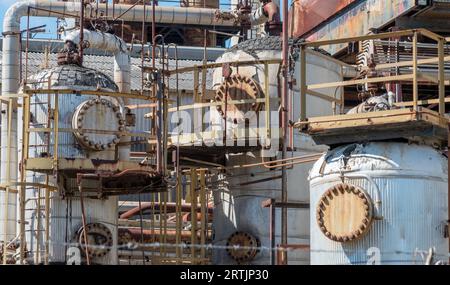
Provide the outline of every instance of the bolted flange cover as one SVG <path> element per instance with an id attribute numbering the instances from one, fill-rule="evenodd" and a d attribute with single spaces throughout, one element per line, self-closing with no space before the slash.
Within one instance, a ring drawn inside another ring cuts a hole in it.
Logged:
<path id="1" fill-rule="evenodd" d="M 344 183 L 340 183 L 330 188 L 323 194 L 316 207 L 316 220 L 319 227 L 323 234 L 329 239 L 338 242 L 346 242 L 354 240 L 362 236 L 368 231 L 373 220 L 373 205 L 370 197 L 364 190 L 358 187 Z"/>
<path id="2" fill-rule="evenodd" d="M 107 226 L 101 223 L 91 223 L 86 225 L 87 233 L 87 237 L 88 251 L 89 257 L 93 258 L 97 258 L 102 257 L 109 253 L 113 244 L 113 237 L 112 233 Z M 76 242 L 78 243 L 81 249 L 81 253 L 86 256 L 86 245 L 84 237 L 84 227 L 80 227 L 78 231 L 76 232 L 75 237 Z"/>
<path id="3" fill-rule="evenodd" d="M 78 106 L 72 118 L 72 127 L 77 130 L 74 134 L 80 144 L 89 150 L 98 151 L 106 150 L 114 147 L 119 142 L 122 135 L 116 132 L 121 132 L 125 131 L 125 121 L 119 107 L 107 99 L 98 98 L 85 101 Z"/>
<path id="4" fill-rule="evenodd" d="M 250 234 L 241 231 L 237 231 L 232 234 L 228 239 L 226 244 L 227 248 L 226 250 L 229 255 L 239 264 L 247 262 L 253 260 L 259 251 L 260 246 L 260 242 L 257 238 Z"/>
<path id="5" fill-rule="evenodd" d="M 227 102 L 227 109 L 219 104 L 216 108 L 223 118 L 232 120 L 236 124 L 243 123 L 245 118 L 248 111 L 258 112 L 261 106 L 261 103 L 251 102 L 250 103 L 236 104 L 228 103 L 232 101 L 239 100 L 256 99 L 260 98 L 260 89 L 257 83 L 249 77 L 238 74 L 233 74 L 224 80 L 222 84 L 217 88 L 216 93 L 215 100 L 219 102 Z"/>

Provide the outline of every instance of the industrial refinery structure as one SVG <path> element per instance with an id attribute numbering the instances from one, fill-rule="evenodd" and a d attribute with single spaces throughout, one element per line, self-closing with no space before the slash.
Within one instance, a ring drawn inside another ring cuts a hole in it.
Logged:
<path id="1" fill-rule="evenodd" d="M 24 0 L 15 2 L 3 16 L 1 47 L 0 212 L 0 260 L 2 264 L 113 264 L 272 265 L 297 264 L 449 264 L 449 187 L 448 174 L 449 118 L 446 105 L 450 100 L 450 0 L 233 0 L 224 3 L 214 0 L 155 1 L 146 0 Z M 33 17 L 44 17 L 58 24 L 56 33 L 44 39 L 39 36 L 48 27 L 31 25 Z"/>

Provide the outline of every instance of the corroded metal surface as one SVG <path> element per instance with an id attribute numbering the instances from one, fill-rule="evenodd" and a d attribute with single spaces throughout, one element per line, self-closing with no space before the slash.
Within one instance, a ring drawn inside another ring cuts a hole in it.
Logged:
<path id="1" fill-rule="evenodd" d="M 99 151 L 112 148 L 119 142 L 122 135 L 120 134 L 100 134 L 85 132 L 87 130 L 94 130 L 106 122 L 105 127 L 107 127 L 108 131 L 123 132 L 125 129 L 125 121 L 120 111 L 120 107 L 109 100 L 108 99 L 89 99 L 79 105 L 73 116 L 72 123 L 72 127 L 78 130 L 75 135 L 79 143 L 90 150 Z"/>
<path id="2" fill-rule="evenodd" d="M 349 184 L 341 183 L 332 187 L 323 194 L 316 207 L 316 214 L 317 224 L 324 235 L 331 240 L 341 242 L 346 242 L 354 240 L 364 235 L 368 230 L 373 218 L 373 212 L 371 199 L 367 195 L 364 190 Z"/>
<path id="3" fill-rule="evenodd" d="M 72 173 L 61 180 L 49 177 L 49 185 L 58 185 L 59 191 L 51 193 L 49 209 L 50 227 L 49 238 L 51 242 L 49 248 L 49 262 L 64 262 L 66 253 L 66 243 L 80 227 L 81 215 L 80 201 L 75 197 L 62 199 L 61 195 L 66 191 L 77 188 L 77 184 L 73 176 L 79 171 L 90 171 L 101 169 L 107 164 L 108 170 L 117 170 L 118 161 L 110 161 L 115 159 L 115 149 L 96 151 L 82 147 L 72 132 L 59 132 L 58 138 L 52 134 L 48 135 L 44 132 L 32 131 L 41 128 L 52 127 L 55 123 L 55 97 L 51 94 L 35 94 L 30 99 L 30 110 L 31 114 L 29 145 L 29 158 L 25 163 L 30 171 L 27 174 L 27 182 L 40 183 L 45 184 L 46 178 L 45 173 L 49 173 L 55 152 L 55 144 L 58 145 L 57 154 L 61 166 L 71 169 Z M 118 88 L 114 81 L 103 73 L 92 69 L 73 65 L 61 65 L 56 67 L 43 70 L 29 77 L 25 88 L 34 89 L 45 89 L 62 90 L 58 95 L 58 129 L 73 129 L 72 120 L 77 107 L 84 102 L 103 98 L 98 96 L 79 94 L 67 94 L 62 91 L 68 89 L 80 91 L 100 91 L 117 92 Z M 102 222 L 106 224 L 111 232 L 113 245 L 117 244 L 117 197 L 109 197 L 101 200 L 85 199 L 84 205 L 88 218 L 88 223 L 97 222 Z M 26 199 L 31 201 L 27 206 L 30 210 L 25 213 L 27 241 L 30 246 L 30 253 L 36 256 L 37 244 L 40 243 L 40 248 L 45 248 L 45 232 L 41 226 L 45 224 L 43 215 L 38 213 L 37 206 L 33 199 L 38 195 L 38 188 L 27 190 Z M 107 264 L 115 264 L 117 260 L 117 249 L 112 249 L 103 256 L 98 256 L 98 263 Z M 108 120 L 97 120 L 95 125 L 86 125 L 82 126 L 90 129 L 101 130 L 108 129 L 111 123 L 109 118 Z M 120 99 L 108 98 L 117 106 L 122 107 L 116 112 L 122 112 L 123 104 Z M 74 222 L 68 227 L 67 220 L 68 213 L 72 218 Z M 84 122 L 83 117 L 80 122 Z M 87 169 L 82 168 L 87 165 Z M 40 224 L 41 228 L 36 227 Z"/>
<path id="4" fill-rule="evenodd" d="M 78 244 L 81 250 L 82 255 L 88 253 L 90 258 L 99 258 L 104 256 L 108 254 L 111 250 L 113 243 L 113 235 L 109 228 L 104 225 L 100 223 L 91 223 L 86 225 L 86 227 L 81 227 L 76 233 L 75 240 Z M 84 232 L 86 232 L 87 242 L 87 246 L 84 238 Z"/>
<path id="5" fill-rule="evenodd" d="M 419 252 L 435 248 L 435 260 L 448 260 L 448 242 L 444 235 L 444 231 L 447 219 L 447 198 L 448 166 L 446 157 L 431 147 L 412 144 L 388 142 L 372 142 L 365 144 L 352 144 L 336 148 L 325 155 L 315 164 L 310 174 L 310 205 L 317 205 L 325 192 L 335 185 L 343 182 L 365 190 L 367 194 L 373 202 L 374 218 L 369 231 L 358 239 L 345 243 L 332 241 L 323 234 L 317 223 L 314 208 L 311 214 L 311 264 L 362 264 L 378 262 L 382 264 L 424 264 Z M 373 257 L 373 251 L 380 252 L 376 261 Z"/>
<path id="6" fill-rule="evenodd" d="M 223 102 L 237 100 L 256 99 L 260 97 L 260 90 L 259 85 L 254 82 L 251 78 L 238 74 L 234 74 L 224 80 L 216 91 L 216 101 Z M 217 108 L 218 112 L 225 118 L 231 119 L 235 124 L 242 123 L 245 118 L 245 114 L 249 111 L 257 112 L 260 107 L 260 103 L 248 103 L 239 105 L 229 104 L 224 108 L 218 104 Z"/>
<path id="7" fill-rule="evenodd" d="M 350 9 L 342 9 L 339 16 L 324 22 L 321 26 L 313 32 L 307 34 L 306 39 L 311 41 L 335 39 L 354 36 L 361 36 L 369 33 L 373 27 L 377 29 L 393 20 L 397 17 L 412 10 L 416 7 L 416 0 L 394 0 L 390 1 L 368 0 L 364 0 L 359 3 L 355 2 Z M 333 54 L 347 46 L 345 45 L 336 45 L 324 47 L 329 53 Z M 329 2 L 327 1 L 317 1 L 320 2 Z"/>
<path id="8" fill-rule="evenodd" d="M 248 262 L 254 259 L 257 254 L 258 254 L 260 245 L 260 241 L 255 237 L 245 232 L 237 231 L 231 235 L 228 239 L 226 244 L 227 248 L 227 253 L 239 264 Z"/>
<path id="9" fill-rule="evenodd" d="M 214 217 L 214 245 L 225 246 L 230 235 L 237 231 L 246 232 L 258 238 L 263 249 L 249 264 L 269 264 L 271 256 L 270 225 L 270 213 L 269 209 L 261 207 L 261 202 L 271 198 L 280 199 L 280 185 L 279 172 L 273 172 L 262 166 L 257 166 L 252 168 L 234 169 L 230 175 L 226 174 L 222 177 L 218 177 L 217 190 L 213 192 L 215 204 Z M 251 60 L 281 59 L 281 37 L 270 36 L 248 40 L 240 43 L 231 48 L 219 58 L 217 62 L 235 62 Z M 317 56 L 309 53 L 306 60 L 308 73 L 307 84 L 318 83 L 327 80 L 341 81 L 340 66 L 330 61 L 323 55 Z M 288 209 L 288 220 L 289 244 L 309 245 L 309 209 Z M 307 175 L 312 163 L 296 164 L 288 173 L 288 194 L 290 201 L 305 202 L 309 201 Z M 271 99 L 269 109 L 274 112 L 269 121 L 275 139 L 279 126 L 279 81 L 281 77 L 279 64 L 269 64 L 268 69 L 268 93 Z M 292 137 L 293 145 L 296 149 L 290 156 L 296 156 L 323 151 L 324 147 L 315 145 L 308 136 L 293 131 Z M 231 75 L 237 73 L 252 79 L 258 84 L 260 89 L 265 93 L 265 83 L 264 64 L 260 63 L 250 66 L 240 66 L 238 71 L 233 65 Z M 307 100 L 308 115 L 331 115 L 331 103 L 317 97 L 309 96 Z M 210 110 L 210 116 L 213 127 L 222 130 L 227 129 L 228 133 L 238 133 L 239 128 L 243 129 L 243 125 L 234 125 L 230 119 L 227 123 L 213 106 Z M 240 155 L 228 155 L 226 162 L 227 166 L 250 164 L 261 162 L 261 152 L 244 153 Z M 289 264 L 309 264 L 309 252 L 300 250 L 288 251 Z M 218 264 L 236 264 L 235 260 L 228 255 L 225 249 L 213 249 L 213 263 Z M 293 94 L 292 111 L 294 116 L 300 113 L 299 83 L 293 86 Z M 215 68 L 213 85 L 215 89 L 219 88 L 223 81 L 222 67 Z M 335 88 L 329 88 L 322 91 L 330 96 L 340 97 L 340 90 L 336 92 Z M 300 61 L 295 60 L 294 76 L 298 81 L 300 69 Z M 276 240 L 280 239 L 280 232 L 277 224 L 274 234 Z M 258 132 L 258 138 L 265 138 L 265 132 Z M 281 209 L 276 208 L 276 217 L 281 213 Z M 266 109 L 266 103 L 261 109 L 260 114 Z"/>
<path id="10" fill-rule="evenodd" d="M 70 88 L 75 90 L 77 86 L 81 90 L 105 90 L 118 91 L 118 87 L 113 80 L 103 73 L 92 69 L 75 65 L 62 65 L 48 69 L 45 69 L 36 74 L 30 76 L 26 83 L 28 83 L 27 87 L 33 89 L 65 89 Z"/>
<path id="11" fill-rule="evenodd" d="M 350 4 L 357 0 L 328 0 L 324 1 L 318 0 L 294 0 L 289 13 L 289 27 L 290 37 L 298 37 L 313 29 L 319 24 L 326 20 L 337 13 Z"/>

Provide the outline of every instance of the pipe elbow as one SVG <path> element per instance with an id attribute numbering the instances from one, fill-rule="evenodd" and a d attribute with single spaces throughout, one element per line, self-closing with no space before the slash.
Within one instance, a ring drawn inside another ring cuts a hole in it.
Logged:
<path id="1" fill-rule="evenodd" d="M 24 1 L 20 1 L 15 3 L 9 7 L 4 16 L 3 25 L 3 36 L 8 35 L 8 33 L 12 33 L 20 31 L 20 21 L 21 17 L 27 16 L 29 7 L 35 6 L 35 0 L 26 0 Z M 34 16 L 34 11 L 30 9 L 30 16 Z"/>
<path id="2" fill-rule="evenodd" d="M 65 43 L 71 42 L 75 44 L 77 44 L 79 42 L 80 32 L 82 31 L 78 30 L 75 30 L 65 35 L 64 40 Z"/>
<path id="3" fill-rule="evenodd" d="M 94 48 L 99 49 L 113 53 L 115 55 L 120 54 L 124 54 L 129 55 L 129 52 L 127 48 L 127 44 L 120 38 L 112 34 L 95 31 L 84 29 L 83 34 L 83 38 L 88 44 L 90 48 Z M 64 39 L 66 43 L 71 42 L 78 44 L 80 40 L 81 30 L 76 30 L 66 35 Z"/>

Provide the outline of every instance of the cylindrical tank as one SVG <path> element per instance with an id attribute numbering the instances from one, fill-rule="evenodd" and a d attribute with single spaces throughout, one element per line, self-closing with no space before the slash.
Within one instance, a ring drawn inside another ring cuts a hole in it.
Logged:
<path id="1" fill-rule="evenodd" d="M 261 206 L 262 201 L 272 198 L 280 202 L 281 196 L 280 170 L 271 170 L 263 166 L 254 167 L 235 169 L 217 178 L 218 187 L 214 192 L 215 205 L 213 225 L 214 229 L 214 239 L 213 264 L 247 263 L 254 264 L 270 264 L 270 247 L 269 224 L 270 210 Z M 226 83 L 223 74 L 223 68 L 214 70 L 213 83 L 220 100 L 228 92 L 228 100 L 237 100 L 264 97 L 264 64 L 256 64 L 232 69 L 230 80 Z M 280 96 L 279 85 L 279 64 L 270 64 L 268 73 L 269 83 L 269 95 L 271 99 L 271 112 L 272 151 L 255 151 L 242 153 L 228 154 L 226 158 L 226 166 L 233 166 L 257 163 L 269 159 L 265 154 L 271 152 L 272 157 L 279 149 L 277 143 L 279 125 L 278 100 Z M 216 62 L 232 62 L 271 59 L 281 59 L 281 38 L 271 36 L 244 41 L 224 53 Z M 233 133 L 235 138 L 251 137 L 245 131 L 245 125 L 241 122 L 245 112 L 254 111 L 259 115 L 265 106 L 258 107 L 251 104 L 231 105 L 227 111 L 213 106 L 210 110 L 211 129 L 221 130 L 226 129 L 228 134 Z M 324 57 L 307 54 L 307 84 L 341 80 L 340 66 Z M 307 204 L 309 200 L 307 174 L 313 163 L 296 164 L 288 173 L 288 198 L 290 202 L 303 202 Z M 288 209 L 288 244 L 309 245 L 309 209 Z M 301 156 L 326 151 L 325 146 L 316 146 L 308 136 L 294 132 L 293 141 L 293 150 L 288 152 L 289 157 Z M 307 97 L 307 108 L 308 116 L 326 115 L 331 114 L 331 102 L 315 97 Z M 244 259 L 225 249 L 236 244 L 251 244 L 255 238 L 260 246 L 259 253 L 244 252 Z M 288 251 L 289 264 L 309 264 L 309 255 L 307 250 Z M 291 96 L 293 99 L 292 108 L 295 118 L 300 111 L 299 86 L 294 84 Z M 325 95 L 340 97 L 340 90 L 332 89 L 321 90 Z M 275 243 L 280 243 L 280 223 L 277 222 L 275 232 L 276 236 Z M 294 76 L 299 81 L 300 63 L 296 62 Z M 265 138 L 265 131 L 253 135 L 255 139 Z M 260 127 L 264 127 L 264 117 L 259 117 Z M 281 210 L 276 208 L 276 216 L 280 218 Z M 219 141 L 223 138 L 218 136 Z"/>
<path id="2" fill-rule="evenodd" d="M 447 191 L 448 171 L 447 159 L 443 154 L 429 146 L 394 142 L 371 142 L 364 144 L 352 144 L 338 147 L 330 151 L 314 164 L 310 174 L 311 230 L 311 264 L 424 264 L 421 254 L 427 255 L 430 248 L 434 248 L 434 260 L 448 260 L 448 241 L 444 236 L 448 207 Z"/>
<path id="3" fill-rule="evenodd" d="M 60 132 L 58 138 L 58 157 L 68 159 L 84 159 L 115 160 L 115 146 L 120 140 L 120 135 L 92 133 L 86 130 L 123 131 L 125 127 L 123 117 L 124 106 L 122 100 L 112 98 L 69 93 L 71 94 L 58 94 L 58 124 L 60 129 L 77 129 L 77 133 L 67 132 Z M 59 185 L 59 191 L 51 192 L 50 207 L 49 262 L 54 263 L 67 262 L 66 254 L 73 251 L 70 244 L 80 243 L 80 230 L 82 226 L 80 201 L 77 194 L 71 198 L 70 191 L 77 191 L 76 177 L 68 175 L 56 178 L 52 175 L 48 176 L 51 185 Z M 56 67 L 43 70 L 29 77 L 27 83 L 27 88 L 85 91 L 100 91 L 117 92 L 118 88 L 114 81 L 104 74 L 95 70 L 75 65 L 61 65 Z M 101 242 L 108 246 L 117 245 L 117 197 L 110 197 L 105 199 L 84 199 L 84 205 L 87 224 L 91 224 L 89 232 L 105 237 Z M 26 213 L 27 250 L 31 253 L 28 257 L 29 262 L 36 262 L 38 236 L 41 259 L 45 248 L 45 210 L 41 201 L 41 213 L 38 220 L 38 211 L 37 198 L 39 194 L 37 188 L 27 190 Z M 49 94 L 40 94 L 31 97 L 30 107 L 31 119 L 30 128 L 45 128 L 50 124 L 53 128 L 55 111 L 51 109 L 54 105 L 54 96 Z M 30 148 L 28 156 L 32 158 L 52 156 L 54 152 L 54 136 L 47 136 L 41 132 L 31 132 L 29 139 Z M 102 251 L 92 253 L 91 262 L 102 264 L 117 264 L 117 248 L 113 247 Z M 46 175 L 32 172 L 27 172 L 27 182 L 45 184 Z M 40 197 L 44 197 L 45 190 L 41 189 Z"/>

